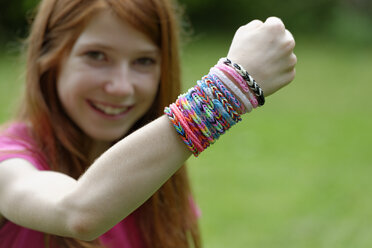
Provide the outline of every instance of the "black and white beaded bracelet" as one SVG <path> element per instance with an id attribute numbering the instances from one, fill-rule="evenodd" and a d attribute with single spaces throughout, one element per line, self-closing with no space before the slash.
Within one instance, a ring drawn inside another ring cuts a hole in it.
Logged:
<path id="1" fill-rule="evenodd" d="M 233 63 L 230 59 L 226 58 L 222 58 L 221 61 L 225 64 L 231 67 L 236 70 L 247 83 L 249 87 L 255 95 L 257 98 L 257 99 L 259 106 L 260 106 L 264 105 L 265 101 L 264 93 L 263 91 L 251 75 L 240 65 L 236 63 Z"/>

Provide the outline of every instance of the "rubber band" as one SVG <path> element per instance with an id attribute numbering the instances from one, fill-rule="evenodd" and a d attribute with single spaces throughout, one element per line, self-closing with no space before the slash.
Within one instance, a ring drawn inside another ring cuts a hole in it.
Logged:
<path id="1" fill-rule="evenodd" d="M 256 100 L 257 92 L 251 93 L 252 90 L 242 76 L 243 70 L 238 65 L 233 63 L 229 60 L 224 60 L 224 63 L 218 64 L 210 70 L 209 74 L 198 80 L 195 86 L 191 88 L 184 94 L 179 95 L 176 101 L 164 109 L 164 112 L 171 121 L 177 132 L 189 149 L 196 157 L 203 151 L 217 140 L 217 139 L 234 125 L 241 120 L 241 114 L 248 112 L 262 103 L 262 98 Z M 231 76 L 234 80 L 230 80 L 227 76 Z M 231 65 L 236 67 L 232 69 Z"/>
<path id="2" fill-rule="evenodd" d="M 245 80 L 249 87 L 254 93 L 257 97 L 257 98 L 259 105 L 260 106 L 264 105 L 265 101 L 264 95 L 263 91 L 251 75 L 240 65 L 236 63 L 233 63 L 230 59 L 226 58 L 221 58 L 218 63 L 222 63 L 232 68 Z"/>
<path id="3" fill-rule="evenodd" d="M 210 69 L 210 73 L 214 74 L 221 79 L 223 83 L 240 99 L 243 104 L 245 108 L 243 113 L 251 112 L 251 111 L 253 107 L 252 101 L 224 74 L 221 70 L 216 67 L 214 67 Z M 252 94 L 251 92 L 248 93 Z"/>
<path id="4" fill-rule="evenodd" d="M 182 113 L 181 112 L 175 104 L 174 103 L 170 105 L 170 109 L 171 109 L 185 131 L 189 136 L 189 138 L 195 146 L 197 150 L 199 153 L 203 151 L 204 150 L 196 136 L 194 134 L 190 129 L 189 127 L 182 117 Z"/>
<path id="5" fill-rule="evenodd" d="M 183 141 L 187 146 L 190 151 L 197 157 L 199 154 L 199 152 L 190 139 L 187 134 L 182 127 L 180 122 L 179 122 L 177 118 L 174 114 L 172 110 L 168 107 L 166 107 L 164 111 L 164 113 L 168 116 L 176 130 L 178 134 L 179 134 Z"/>

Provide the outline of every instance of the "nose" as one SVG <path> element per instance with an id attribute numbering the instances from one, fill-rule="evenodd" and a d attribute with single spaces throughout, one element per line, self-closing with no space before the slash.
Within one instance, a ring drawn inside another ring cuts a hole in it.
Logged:
<path id="1" fill-rule="evenodd" d="M 126 65 L 122 65 L 118 66 L 109 72 L 108 79 L 104 86 L 104 89 L 108 94 L 118 96 L 125 96 L 132 95 L 134 92 L 133 80 L 130 75 L 130 70 L 129 66 L 125 64 Z"/>

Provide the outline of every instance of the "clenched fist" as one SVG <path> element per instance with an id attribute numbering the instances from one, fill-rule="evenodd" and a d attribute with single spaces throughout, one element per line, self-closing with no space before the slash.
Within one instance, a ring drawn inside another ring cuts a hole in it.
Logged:
<path id="1" fill-rule="evenodd" d="M 278 18 L 274 17 L 269 17 L 264 23 L 258 20 L 255 20 L 239 28 L 234 37 L 227 56 L 232 61 L 241 65 L 248 71 L 261 87 L 267 97 L 292 81 L 295 76 L 295 66 L 297 62 L 297 58 L 293 52 L 295 46 L 295 42 L 292 35 L 285 27 L 282 21 Z"/>

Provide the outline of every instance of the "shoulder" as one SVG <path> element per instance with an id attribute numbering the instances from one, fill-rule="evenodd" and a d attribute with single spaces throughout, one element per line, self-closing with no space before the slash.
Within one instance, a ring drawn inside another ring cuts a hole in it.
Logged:
<path id="1" fill-rule="evenodd" d="M 38 147 L 35 141 L 32 136 L 30 127 L 24 123 L 16 122 L 8 125 L 0 131 L 0 162 L 11 159 L 20 158 L 34 165 L 37 169 L 42 170 L 49 170 L 49 166 L 47 164 L 44 156 Z"/>
<path id="2" fill-rule="evenodd" d="M 8 184 L 16 179 L 26 175 L 32 173 L 39 171 L 37 168 L 28 161 L 24 159 L 20 158 L 11 158 L 0 162 L 0 193 L 7 188 L 6 185 L 9 185 Z"/>
<path id="3" fill-rule="evenodd" d="M 9 123 L 1 126 L 0 129 L 0 149 L 6 149 L 9 147 L 7 146 L 13 147 L 17 145 L 19 146 L 22 145 L 24 146 L 27 143 L 33 143 L 33 139 L 31 137 L 30 132 L 30 128 L 24 123 L 19 122 L 15 122 L 13 123 Z"/>
<path id="4" fill-rule="evenodd" d="M 16 181 L 21 177 L 34 173 L 38 171 L 38 169 L 28 161 L 24 159 L 20 158 L 14 158 L 0 161 L 0 203 L 4 195 L 8 192 L 13 192 L 11 189 Z M 5 219 L 4 218 L 1 213 L 1 203 L 0 205 L 0 226 Z"/>

